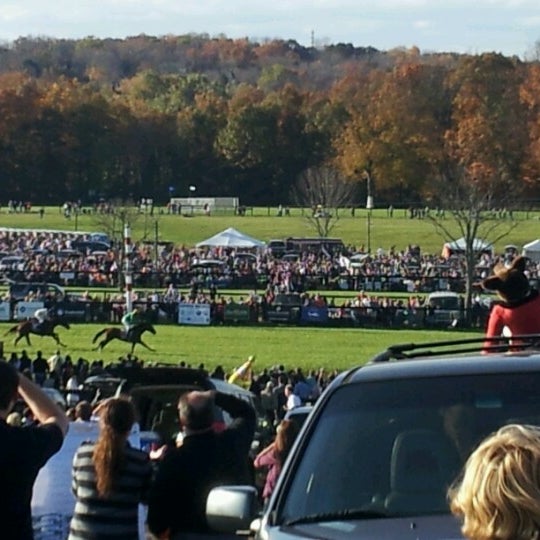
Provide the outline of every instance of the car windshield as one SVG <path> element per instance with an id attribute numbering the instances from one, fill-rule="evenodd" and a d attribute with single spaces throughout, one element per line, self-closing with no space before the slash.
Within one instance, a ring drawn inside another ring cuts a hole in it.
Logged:
<path id="1" fill-rule="evenodd" d="M 278 521 L 282 523 L 299 523 L 307 517 L 310 522 L 316 521 L 316 516 L 347 514 L 350 508 L 352 517 L 365 510 L 365 515 L 416 516 L 448 513 L 447 488 L 459 473 L 467 457 L 478 442 L 502 425 L 513 423 L 540 424 L 540 373 L 521 374 L 495 374 L 369 382 L 350 384 L 336 390 L 309 431 L 294 457 L 298 458 L 291 475 L 287 475 Z"/>
<path id="2" fill-rule="evenodd" d="M 452 296 L 441 296 L 437 297 L 431 297 L 430 302 L 435 308 L 439 309 L 448 310 L 452 310 L 459 309 L 459 298 Z"/>

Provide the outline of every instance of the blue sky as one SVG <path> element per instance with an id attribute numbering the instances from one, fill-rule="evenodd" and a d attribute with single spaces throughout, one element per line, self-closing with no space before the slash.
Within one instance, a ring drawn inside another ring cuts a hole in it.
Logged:
<path id="1" fill-rule="evenodd" d="M 42 36 L 61 38 L 80 38 L 88 36 L 121 38 L 141 34 L 157 36 L 192 33 L 214 36 L 221 34 L 231 38 L 247 37 L 259 41 L 276 38 L 293 39 L 304 45 L 310 45 L 313 35 L 316 46 L 341 42 L 387 50 L 397 47 L 418 46 L 422 52 L 439 52 L 478 53 L 493 51 L 522 57 L 531 51 L 540 39 L 540 0 L 273 0 L 266 2 L 250 0 L 53 0 L 0 0 L 0 41 L 9 42 L 19 37 Z"/>

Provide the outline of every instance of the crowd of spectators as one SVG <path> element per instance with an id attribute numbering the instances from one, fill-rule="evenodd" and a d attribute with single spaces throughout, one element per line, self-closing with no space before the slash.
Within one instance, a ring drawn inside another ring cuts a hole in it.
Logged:
<path id="1" fill-rule="evenodd" d="M 463 291 L 464 264 L 463 257 L 456 256 L 445 258 L 441 255 L 422 253 L 418 246 L 412 245 L 401 251 L 393 247 L 387 250 L 378 249 L 371 255 L 365 254 L 358 259 L 338 253 L 298 253 L 295 257 L 283 258 L 274 257 L 269 249 L 250 253 L 224 248 L 191 248 L 166 244 L 156 256 L 155 246 L 142 243 L 134 245 L 131 260 L 134 276 L 134 302 L 143 309 L 146 319 L 153 323 L 178 321 L 178 303 L 210 304 L 211 323 L 216 324 L 226 322 L 227 306 L 238 305 L 246 306 L 249 315 L 244 321 L 254 323 L 267 322 L 273 305 L 280 294 L 298 293 L 300 306 L 329 307 L 329 318 L 334 322 L 363 326 L 377 325 L 394 326 L 425 326 L 430 308 L 423 293 L 435 290 Z M 58 283 L 62 285 L 81 285 L 89 288 L 86 292 L 78 295 L 78 301 L 86 303 L 88 309 L 85 320 L 118 323 L 125 313 L 125 299 L 123 293 L 99 292 L 99 285 L 118 286 L 122 266 L 118 249 L 113 245 L 105 251 L 83 253 L 73 248 L 80 242 L 90 242 L 89 234 L 55 231 L 28 231 L 1 229 L 0 234 L 0 268 L 5 276 L 17 281 Z M 480 281 L 488 275 L 492 266 L 507 255 L 493 255 L 487 252 L 479 256 L 475 279 Z M 486 307 L 478 295 L 472 300 L 472 326 L 483 327 L 487 313 Z M 14 253 L 24 258 L 16 268 L 2 268 L 2 261 Z M 24 300 L 44 300 L 48 306 L 58 300 L 32 290 Z M 529 260 L 527 271 L 530 280 L 538 280 L 540 265 Z M 242 296 L 227 294 L 227 287 L 247 290 Z M 343 298 L 338 293 L 343 290 L 359 291 L 355 297 Z M 377 294 L 392 291 L 409 293 L 408 297 Z M 312 290 L 329 291 L 323 294 L 311 294 Z M 348 255 L 356 250 L 353 246 L 347 246 Z M 14 300 L 6 295 L 3 300 Z"/>
<path id="2" fill-rule="evenodd" d="M 334 379 L 338 372 L 322 368 L 309 370 L 306 374 L 300 367 L 288 368 L 281 363 L 272 366 L 249 370 L 241 384 L 254 394 L 263 418 L 273 426 L 284 418 L 287 409 L 291 408 L 287 403 L 287 386 L 298 399 L 297 405 L 313 404 L 318 398 L 329 383 Z M 55 388 L 65 395 L 68 406 L 74 405 L 83 398 L 94 397 L 81 395 L 81 386 L 88 377 L 102 375 L 107 371 L 102 359 L 90 360 L 80 357 L 75 361 L 68 352 L 63 354 L 59 349 L 47 359 L 39 349 L 32 357 L 24 349 L 20 353 L 12 352 L 7 358 L 3 358 L 19 372 L 40 386 L 46 388 Z M 211 368 L 202 363 L 194 365 L 181 361 L 177 366 L 183 368 L 196 368 L 206 372 L 210 377 L 226 381 L 231 374 L 225 371 L 220 363 Z M 129 353 L 117 359 L 116 365 L 128 368 L 142 368 L 151 363 Z"/>
<path id="3" fill-rule="evenodd" d="M 439 254 L 422 253 L 420 247 L 411 245 L 402 251 L 392 247 L 386 250 L 378 249 L 372 254 L 363 254 L 359 262 L 347 257 L 358 250 L 353 246 L 348 246 L 346 256 L 340 253 L 295 253 L 283 258 L 274 257 L 270 249 L 247 253 L 242 250 L 222 248 L 196 248 L 166 243 L 158 249 L 151 243 L 134 243 L 131 259 L 134 286 L 160 289 L 169 286 L 184 287 L 196 283 L 202 287 L 263 289 L 269 286 L 277 292 L 302 292 L 310 290 L 368 290 L 422 292 L 450 289 L 462 292 L 464 286 L 465 264 L 463 257 L 457 256 L 446 258 Z M 114 287 L 120 285 L 122 246 L 111 245 L 109 249 L 91 249 L 88 235 L 72 232 L 50 231 L 26 231 L 5 229 L 0 231 L 0 269 L 6 277 L 19 281 L 44 281 L 86 287 Z M 502 257 L 484 253 L 479 257 L 475 278 L 480 280 L 486 277 L 491 267 Z M 538 279 L 540 265 L 530 261 L 528 271 L 531 278 Z M 11 256 L 22 257 L 8 264 L 2 261 Z"/>

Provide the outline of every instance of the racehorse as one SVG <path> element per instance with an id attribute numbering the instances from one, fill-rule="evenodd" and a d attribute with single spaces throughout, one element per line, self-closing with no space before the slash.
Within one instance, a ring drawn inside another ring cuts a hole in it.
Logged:
<path id="1" fill-rule="evenodd" d="M 48 319 L 36 326 L 34 321 L 30 320 L 25 320 L 20 322 L 8 330 L 5 335 L 12 333 L 17 333 L 17 336 L 14 341 L 14 345 L 16 345 L 22 337 L 26 338 L 28 346 L 32 346 L 29 338 L 30 334 L 41 336 L 49 336 L 53 338 L 59 346 L 65 346 L 60 340 L 59 336 L 54 329 L 58 326 L 61 326 L 66 329 L 70 329 L 70 325 L 64 320 L 57 318 Z"/>
<path id="2" fill-rule="evenodd" d="M 127 336 L 125 329 L 114 327 L 107 327 L 98 332 L 93 338 L 92 343 L 95 343 L 101 336 L 105 336 L 93 350 L 101 350 L 111 341 L 115 339 L 130 343 L 132 344 L 131 353 L 133 353 L 136 344 L 140 344 L 147 349 L 151 351 L 156 351 L 141 340 L 143 334 L 147 331 L 155 335 L 157 330 L 149 323 L 144 322 L 134 326 Z"/>

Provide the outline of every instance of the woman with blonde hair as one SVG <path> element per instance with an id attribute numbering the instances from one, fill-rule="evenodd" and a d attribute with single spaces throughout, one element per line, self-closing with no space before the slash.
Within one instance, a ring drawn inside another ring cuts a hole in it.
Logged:
<path id="1" fill-rule="evenodd" d="M 150 482 L 152 470 L 147 454 L 130 446 L 128 438 L 135 420 L 135 411 L 132 402 L 121 398 L 113 398 L 106 401 L 99 409 L 100 433 L 96 443 L 86 442 L 81 445 L 74 457 L 72 479 L 72 489 L 76 499 L 74 514 L 70 526 L 69 540 L 111 538 L 130 540 L 138 538 L 138 504 L 145 501 Z"/>
<path id="2" fill-rule="evenodd" d="M 540 538 L 540 427 L 511 424 L 503 427 L 483 441 L 471 455 L 466 463 L 462 477 L 449 491 L 450 506 L 453 513 L 463 518 L 462 533 L 471 540 L 528 540 Z"/>

